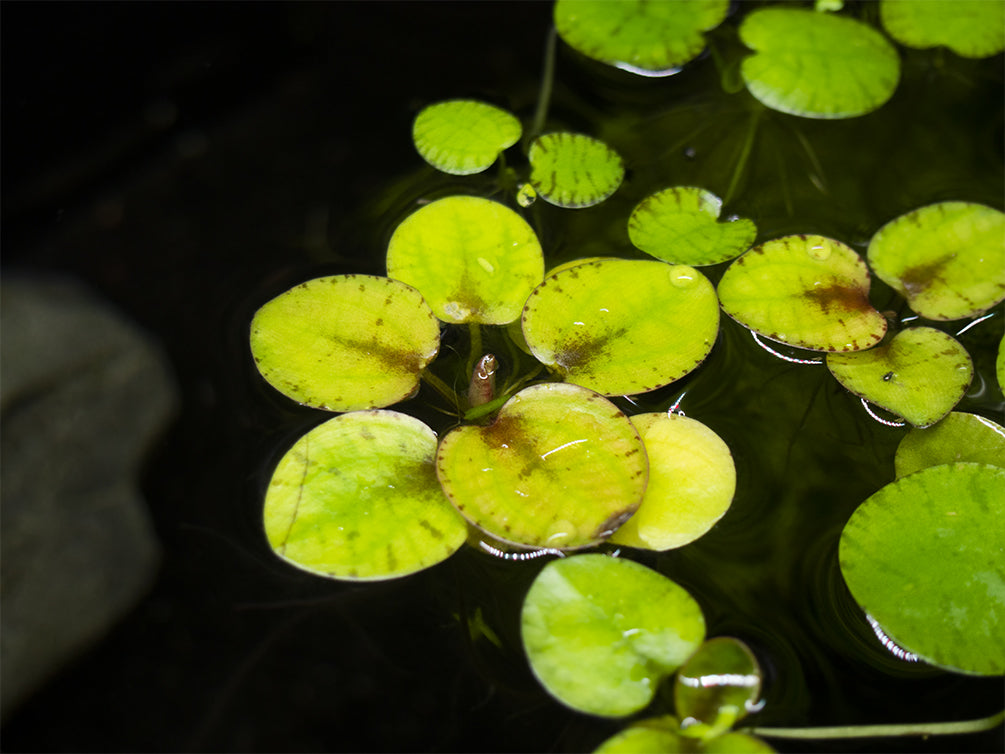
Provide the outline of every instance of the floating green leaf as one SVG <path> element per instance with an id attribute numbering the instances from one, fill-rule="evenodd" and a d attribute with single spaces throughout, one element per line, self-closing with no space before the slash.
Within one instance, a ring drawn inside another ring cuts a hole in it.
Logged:
<path id="1" fill-rule="evenodd" d="M 915 426 L 924 427 L 934 424 L 947 415 L 963 396 L 970 384 L 973 374 L 972 361 L 964 348 L 951 336 L 933 328 L 917 327 L 903 330 L 885 344 L 864 352 L 844 354 L 828 354 L 826 361 L 830 372 L 846 389 L 870 402 L 902 417 Z"/>
<path id="2" fill-rule="evenodd" d="M 266 303 L 255 314 L 251 324 L 250 346 L 258 371 L 276 390 L 305 405 L 332 411 L 345 411 L 386 406 L 407 398 L 417 390 L 421 372 L 436 356 L 439 345 L 439 324 L 420 294 L 410 286 L 384 278 L 360 275 L 338 275 L 306 281 Z"/>
<path id="3" fill-rule="evenodd" d="M 523 641 L 533 673 L 551 694 L 575 710 L 613 718 L 634 713 L 649 704 L 660 681 L 679 667 L 704 640 L 705 622 L 698 604 L 684 589 L 662 575 L 631 561 L 588 553 L 554 561 L 545 566 L 531 586 L 524 603 L 521 624 Z"/>
<path id="4" fill-rule="evenodd" d="M 595 750 L 595 754 L 679 754 L 683 752 L 706 752 L 710 754 L 769 754 L 776 751 L 759 738 L 742 733 L 728 733 L 705 740 L 689 738 L 681 734 L 681 725 L 675 716 L 667 715 L 661 717 L 644 719 L 634 723 L 605 741 Z"/>
<path id="5" fill-rule="evenodd" d="M 853 596 L 897 645 L 942 668 L 980 675 L 1005 675 L 1005 526 L 1005 469 L 982 464 L 959 463 L 930 467 L 904 477 L 882 488 L 857 509 L 841 533 L 839 552 L 840 567 Z"/>
<path id="6" fill-rule="evenodd" d="M 978 315 L 1005 299 L 1005 213 L 979 204 L 953 201 L 933 204 L 909 212 L 884 225 L 871 239 L 867 253 L 868 261 L 875 274 L 904 296 L 914 311 L 930 320 L 953 320 Z"/>
<path id="7" fill-rule="evenodd" d="M 649 471 L 644 446 L 630 420 L 609 401 L 586 388 L 560 383 L 542 383 L 522 390 L 503 405 L 493 423 L 486 426 L 460 426 L 451 431 L 441 441 L 436 467 L 443 487 L 450 500 L 471 523 L 505 542 L 527 547 L 571 549 L 597 543 L 611 533 L 640 506 Z"/>
<path id="8" fill-rule="evenodd" d="M 647 76 L 662 76 L 676 73 L 679 67 L 696 57 L 706 47 L 702 33 L 717 26 L 725 19 L 729 4 L 726 0 L 676 0 L 672 2 L 646 2 L 642 0 L 621 0 L 614 2 L 603 0 L 557 0 L 554 9 L 555 25 L 558 33 L 566 43 L 586 56 L 625 70 Z"/>
<path id="9" fill-rule="evenodd" d="M 468 526 L 446 499 L 437 480 L 434 463 L 437 442 L 435 434 L 419 420 L 396 412 L 382 410 L 347 413 L 325 422 L 301 437 L 278 463 L 264 500 L 264 527 L 269 543 L 279 556 L 301 569 L 323 576 L 347 580 L 375 580 L 395 578 L 427 568 L 451 556 L 466 540 Z"/>
<path id="10" fill-rule="evenodd" d="M 672 187 L 660 191 L 645 198 L 635 207 L 628 221 L 628 231 L 631 242 L 639 249 L 666 262 L 699 266 L 715 264 L 734 258 L 748 249 L 756 237 L 757 229 L 753 222 L 744 218 L 733 217 L 725 222 L 718 222 L 723 201 L 710 192 L 697 187 Z"/>
<path id="11" fill-rule="evenodd" d="M 417 150 L 424 160 L 437 169 L 453 175 L 467 175 L 482 172 L 491 166 L 501 152 L 517 142 L 523 132 L 519 120 L 506 110 L 475 100 L 450 100 L 429 105 L 418 114 L 413 124 L 413 140 Z"/>
<path id="12" fill-rule="evenodd" d="M 430 203 L 410 215 L 396 228 L 390 240 L 386 260 L 389 277 L 412 285 L 421 292 L 437 317 L 448 323 L 508 324 L 518 317 L 528 295 L 543 278 L 544 266 L 542 250 L 534 231 L 516 212 L 496 202 L 474 196 L 451 196 Z"/>
<path id="13" fill-rule="evenodd" d="M 881 21 L 889 35 L 905 46 L 923 49 L 942 45 L 964 57 L 973 58 L 989 57 L 1005 50 L 1005 2 L 997 0 L 881 0 L 879 7 Z"/>
<path id="14" fill-rule="evenodd" d="M 895 457 L 896 476 L 899 478 L 931 466 L 960 462 L 976 462 L 1005 467 L 1005 428 L 983 417 L 972 414 L 953 412 L 931 427 L 912 429 L 899 444 Z"/>
<path id="15" fill-rule="evenodd" d="M 1001 391 L 1005 392 L 1005 337 L 1003 337 L 999 344 L 996 362 L 996 376 L 999 388 Z"/>
<path id="16" fill-rule="evenodd" d="M 891 97 L 899 81 L 900 61 L 896 50 L 877 30 L 852 18 L 805 9 L 776 6 L 753 11 L 744 20 L 739 29 L 741 41 L 756 52 L 742 61 L 741 74 L 751 94 L 769 108 L 798 116 L 827 119 L 855 117 L 876 110 Z"/>
<path id="17" fill-rule="evenodd" d="M 872 347 L 882 339 L 887 327 L 886 320 L 869 302 L 870 274 L 863 260 L 850 248 L 841 242 L 815 235 L 795 235 L 772 240 L 753 248 L 731 264 L 720 281 L 718 293 L 724 311 L 743 325 L 771 339 L 794 346 L 819 351 L 855 351 Z"/>
<path id="18" fill-rule="evenodd" d="M 531 167 L 530 182 L 541 197 L 550 203 L 563 208 L 585 208 L 601 203 L 615 192 L 621 184 L 624 176 L 624 169 L 621 157 L 605 143 L 584 135 L 565 132 L 556 132 L 540 136 L 530 146 L 528 157 Z"/>
<path id="19" fill-rule="evenodd" d="M 762 674 L 757 660 L 745 644 L 731 637 L 718 637 L 706 641 L 688 660 L 676 675 L 674 686 L 675 711 L 684 722 L 681 733 L 685 736 L 708 741 L 725 733 L 744 716 L 760 694 Z"/>
<path id="20" fill-rule="evenodd" d="M 700 422 L 680 415 L 657 412 L 637 415 L 630 417 L 644 443 L 649 461 L 649 480 L 641 507 L 611 538 L 613 543 L 654 550 L 665 550 L 682 546 L 702 536 L 723 516 L 730 506 L 736 486 L 735 468 L 729 449 L 719 436 Z"/>
<path id="21" fill-rule="evenodd" d="M 672 266 L 653 261 L 605 260 L 580 264 L 549 276 L 529 297 L 523 315 L 523 330 L 528 345 L 536 358 L 567 380 L 607 395 L 631 394 L 649 391 L 673 382 L 696 368 L 708 356 L 718 332 L 719 310 L 713 286 L 701 273 L 685 265 Z"/>

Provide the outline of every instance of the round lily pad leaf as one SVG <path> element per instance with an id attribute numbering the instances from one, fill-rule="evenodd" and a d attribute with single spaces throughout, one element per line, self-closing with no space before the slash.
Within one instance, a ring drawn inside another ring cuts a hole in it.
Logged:
<path id="1" fill-rule="evenodd" d="M 673 382 L 695 369 L 709 354 L 718 333 L 719 309 L 714 289 L 706 277 L 692 267 L 652 261 L 605 260 L 576 265 L 549 276 L 528 298 L 522 320 L 525 339 L 535 357 L 570 382 L 588 387 L 608 396 L 647 392 Z"/>
<path id="2" fill-rule="evenodd" d="M 634 723 L 605 741 L 595 750 L 593 754 L 679 754 L 683 752 L 706 752 L 712 754 L 769 754 L 775 750 L 762 740 L 754 736 L 740 733 L 728 733 L 705 740 L 684 737 L 680 731 L 680 724 L 675 717 L 667 715 L 659 718 L 650 718 Z"/>
<path id="3" fill-rule="evenodd" d="M 771 754 L 776 751 L 765 741 L 755 736 L 742 733 L 730 732 L 703 742 L 703 751 L 709 754 Z"/>
<path id="4" fill-rule="evenodd" d="M 610 535 L 640 505 L 648 476 L 648 465 L 642 441 L 629 419 L 607 399 L 582 387 L 561 383 L 543 383 L 523 389 L 503 405 L 493 423 L 486 426 L 460 426 L 450 431 L 441 441 L 437 459 L 438 476 L 449 499 L 470 522 L 500 540 L 525 547 L 572 549 L 594 544 Z"/>
<path id="5" fill-rule="evenodd" d="M 967 351 L 951 336 L 933 328 L 917 327 L 903 330 L 885 344 L 864 352 L 843 354 L 828 354 L 826 362 L 831 374 L 850 392 L 903 418 L 915 426 L 924 427 L 934 424 L 947 415 L 965 394 L 973 375 L 973 363 Z"/>
<path id="6" fill-rule="evenodd" d="M 603 0 L 558 0 L 553 8 L 556 31 L 566 43 L 588 57 L 619 68 L 645 76 L 663 76 L 675 73 L 686 63 L 699 55 L 706 46 L 702 32 L 715 28 L 725 19 L 730 4 L 725 0 L 676 0 L 672 3 L 637 0 L 621 0 L 614 2 Z"/>
<path id="7" fill-rule="evenodd" d="M 516 212 L 497 202 L 473 196 L 451 196 L 430 203 L 407 217 L 395 230 L 390 240 L 386 260 L 389 277 L 413 286 L 421 292 L 438 318 L 449 323 L 507 324 L 518 318 L 528 295 L 543 278 L 544 264 L 541 246 L 532 228 Z"/>
<path id="8" fill-rule="evenodd" d="M 942 202 L 917 209 L 899 217 L 882 227 L 871 239 L 867 253 L 868 261 L 875 274 L 904 296 L 913 310 L 927 319 L 944 321 L 977 316 L 1005 298 L 1005 213 L 983 205 L 965 202 Z"/>
<path id="9" fill-rule="evenodd" d="M 259 372 L 276 389 L 301 404 L 332 411 L 346 411 L 387 406 L 409 397 L 418 389 L 421 372 L 435 357 L 439 347 L 439 324 L 421 295 L 414 289 L 397 281 L 365 275 L 337 275 L 306 281 L 266 303 L 254 315 L 250 330 L 250 349 Z"/>
<path id="10" fill-rule="evenodd" d="M 857 509 L 841 533 L 839 552 L 840 567 L 851 593 L 862 608 L 869 613 L 896 644 L 936 666 L 965 673 L 984 675 L 1005 674 L 1005 526 L 1005 469 L 982 464 L 960 463 L 930 467 L 902 478 L 882 488 Z"/>
<path id="11" fill-rule="evenodd" d="M 718 222 L 723 200 L 706 190 L 695 187 L 673 187 L 662 190 L 643 199 L 634 209 L 628 221 L 628 231 L 631 242 L 639 249 L 666 262 L 699 266 L 716 264 L 734 258 L 748 249 L 756 237 L 757 228 L 751 220 L 735 217 L 723 222 Z"/>
<path id="12" fill-rule="evenodd" d="M 905 46 L 922 49 L 944 45 L 962 57 L 975 58 L 989 57 L 1005 50 L 1005 3 L 997 0 L 881 0 L 879 7 L 881 21 L 890 36 Z"/>
<path id="13" fill-rule="evenodd" d="M 756 658 L 744 643 L 732 637 L 716 637 L 705 642 L 677 673 L 674 684 L 674 696 L 675 710 L 683 721 L 682 732 L 684 736 L 709 740 L 720 736 L 746 715 L 750 705 L 756 702 L 761 690 L 762 674 Z"/>
<path id="14" fill-rule="evenodd" d="M 455 175 L 467 175 L 482 172 L 492 165 L 500 153 L 517 142 L 522 134 L 521 124 L 514 115 L 498 107 L 475 100 L 450 100 L 429 105 L 418 114 L 413 124 L 413 140 L 417 150 L 424 160 L 436 169 Z"/>
<path id="15" fill-rule="evenodd" d="M 539 136 L 530 146 L 528 157 L 531 167 L 530 182 L 541 197 L 551 204 L 565 208 L 585 208 L 601 203 L 612 195 L 621 184 L 624 176 L 623 160 L 616 152 L 603 142 L 581 134 L 557 132 Z"/>
<path id="16" fill-rule="evenodd" d="M 1003 337 L 999 344 L 996 362 L 996 376 L 999 387 L 999 389 L 1005 392 L 1005 337 Z"/>
<path id="17" fill-rule="evenodd" d="M 895 470 L 898 478 L 932 466 L 958 462 L 974 462 L 1005 467 L 1005 428 L 989 419 L 973 414 L 952 412 L 936 424 L 927 428 L 913 428 L 901 441 L 895 454 Z"/>
<path id="18" fill-rule="evenodd" d="M 832 119 L 856 117 L 878 109 L 891 97 L 898 84 L 900 73 L 900 60 L 896 50 L 878 30 L 852 18 L 807 9 L 776 6 L 753 11 L 744 19 L 739 30 L 741 41 L 756 52 L 741 62 L 741 74 L 751 94 L 769 108 L 785 113 L 811 118 Z"/>
<path id="19" fill-rule="evenodd" d="M 687 591 L 666 577 L 632 561 L 595 554 L 586 554 L 553 561 L 545 566 L 534 581 L 524 601 L 521 623 L 523 643 L 533 672 L 548 692 L 573 709 L 600 716 L 615 717 L 629 715 L 645 707 L 651 700 L 660 681 L 679 667 L 700 645 L 705 635 L 705 622 L 700 607 Z"/>
<path id="20" fill-rule="evenodd" d="M 741 324 L 768 338 L 794 346 L 819 351 L 856 351 L 869 348 L 880 342 L 887 329 L 886 319 L 868 301 L 870 278 L 865 262 L 849 247 L 838 241 L 815 235 L 794 235 L 772 240 L 753 248 L 730 265 L 719 282 L 718 293 L 723 310 Z"/>
<path id="21" fill-rule="evenodd" d="M 455 552 L 466 541 L 467 525 L 443 494 L 435 473 L 436 435 L 418 419 L 386 409 L 346 413 L 325 422 L 302 436 L 281 459 L 268 486 L 264 507 L 264 529 L 270 545 L 280 557 L 305 571 L 341 580 L 381 580 L 404 576 L 437 564 Z"/>
<path id="22" fill-rule="evenodd" d="M 630 417 L 644 443 L 649 461 L 649 482 L 639 510 L 611 536 L 611 541 L 617 544 L 660 551 L 682 546 L 701 537 L 726 513 L 732 501 L 736 484 L 735 466 L 729 449 L 719 436 L 699 421 L 679 415 L 660 412 L 637 415 Z"/>

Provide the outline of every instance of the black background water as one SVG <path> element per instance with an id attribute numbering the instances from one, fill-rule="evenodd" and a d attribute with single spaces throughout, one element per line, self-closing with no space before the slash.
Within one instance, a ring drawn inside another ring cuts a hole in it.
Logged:
<path id="1" fill-rule="evenodd" d="M 253 374 L 246 350 L 246 325 L 256 306 L 294 281 L 341 269 L 382 274 L 383 241 L 411 197 L 407 186 L 388 193 L 396 177 L 422 167 L 408 139 L 415 111 L 432 100 L 458 96 L 486 97 L 527 117 L 532 114 L 550 3 L 266 5 L 262 4 L 3 4 L 3 270 L 30 268 L 71 274 L 89 283 L 155 336 L 171 356 L 185 404 L 179 419 L 151 454 L 143 485 L 166 557 L 153 591 L 109 636 L 59 674 L 3 726 L 5 750 L 457 750 L 589 750 L 621 725 L 571 714 L 545 695 L 522 662 L 516 631 L 520 599 L 541 563 L 510 564 L 467 550 L 435 569 L 401 581 L 361 586 L 332 583 L 297 573 L 270 556 L 259 527 L 261 496 L 272 462 L 299 433 L 324 418 L 284 401 Z M 757 349 L 741 329 L 725 321 L 720 342 L 705 366 L 685 383 L 646 398 L 647 407 L 663 408 L 686 388 L 685 410 L 723 435 L 736 457 L 741 488 L 730 514 L 703 540 L 678 552 L 640 557 L 694 591 L 715 634 L 735 634 L 753 646 L 766 669 L 766 707 L 759 725 L 822 725 L 967 718 L 988 715 L 1005 705 L 1001 679 L 969 679 L 902 664 L 882 651 L 844 591 L 836 566 L 836 535 L 854 507 L 891 478 L 890 460 L 900 434 L 873 424 L 829 376 L 783 363 Z M 931 151 L 954 158 L 893 193 L 864 184 L 859 191 L 883 195 L 877 207 L 847 190 L 838 205 L 790 220 L 749 198 L 746 209 L 776 232 L 811 230 L 861 242 L 882 219 L 927 201 L 961 197 L 1001 206 L 1001 88 L 992 81 L 965 114 L 919 111 L 957 124 L 969 147 L 948 140 Z M 781 750 L 1002 750 L 1002 731 L 952 739 L 777 744 Z M 611 102 L 651 98 L 653 89 L 598 97 L 556 114 L 585 129 L 591 107 L 614 136 L 624 127 Z M 683 151 L 656 165 L 633 164 L 624 204 L 655 188 L 661 170 L 687 175 Z M 554 259 L 586 248 L 598 220 L 576 219 L 554 241 Z M 566 55 L 559 60 L 570 98 L 605 81 Z M 480 615 L 503 641 L 501 650 L 472 629 Z M 978 332 L 968 347 L 986 349 L 1002 331 Z M 989 416 L 999 397 L 968 404 Z"/>

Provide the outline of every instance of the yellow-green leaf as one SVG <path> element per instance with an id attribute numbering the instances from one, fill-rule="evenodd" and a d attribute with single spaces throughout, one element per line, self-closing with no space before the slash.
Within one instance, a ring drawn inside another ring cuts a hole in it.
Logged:
<path id="1" fill-rule="evenodd" d="M 517 142 L 522 132 L 520 121 L 509 112 L 493 105 L 474 100 L 451 100 L 432 104 L 420 111 L 413 124 L 413 140 L 418 152 L 427 163 L 441 171 L 456 175 L 467 175 L 482 172 L 491 166 L 501 152 Z"/>

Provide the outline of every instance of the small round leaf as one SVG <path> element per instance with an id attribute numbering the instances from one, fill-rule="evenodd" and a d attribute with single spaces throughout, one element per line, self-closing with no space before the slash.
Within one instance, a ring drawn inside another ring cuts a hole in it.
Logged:
<path id="1" fill-rule="evenodd" d="M 832 119 L 856 117 L 877 109 L 891 97 L 899 81 L 900 61 L 896 50 L 877 30 L 852 18 L 806 9 L 775 6 L 752 11 L 740 25 L 740 41 L 756 52 L 741 62 L 741 74 L 751 94 L 769 108 L 782 112 L 810 118 Z"/>
<path id="2" fill-rule="evenodd" d="M 744 643 L 731 637 L 717 637 L 707 641 L 694 653 L 677 673 L 674 684 L 675 711 L 682 718 L 682 733 L 688 737 L 710 740 L 719 737 L 746 715 L 749 708 L 757 699 L 761 691 L 762 674 L 756 658 Z"/>
<path id="3" fill-rule="evenodd" d="M 732 501 L 736 484 L 735 466 L 729 449 L 719 436 L 700 422 L 680 415 L 660 412 L 635 415 L 631 419 L 644 443 L 649 461 L 649 482 L 639 510 L 611 536 L 611 542 L 622 545 L 660 551 L 682 546 L 701 537 L 726 513 Z"/>
<path id="4" fill-rule="evenodd" d="M 963 57 L 976 58 L 989 57 L 1005 50 L 1005 2 L 997 0 L 881 0 L 879 7 L 881 21 L 890 36 L 905 46 L 923 49 L 942 45 Z"/>
<path id="5" fill-rule="evenodd" d="M 269 544 L 280 557 L 305 571 L 341 580 L 382 580 L 407 575 L 439 563 L 455 552 L 467 538 L 467 526 L 443 494 L 435 474 L 436 435 L 418 419 L 389 410 L 350 412 L 329 420 L 303 435 L 281 459 L 271 479 L 264 503 L 264 527 Z"/>
<path id="6" fill-rule="evenodd" d="M 972 360 L 962 345 L 949 335 L 933 328 L 917 327 L 903 330 L 885 344 L 864 352 L 841 354 L 828 354 L 826 362 L 831 373 L 846 389 L 874 404 L 902 417 L 915 426 L 924 427 L 934 424 L 947 415 L 960 400 L 969 386 L 973 375 Z"/>
<path id="7" fill-rule="evenodd" d="M 713 286 L 700 272 L 688 266 L 673 266 L 654 261 L 604 260 L 576 265 L 548 276 L 528 299 L 522 319 L 525 339 L 535 357 L 566 379 L 609 396 L 647 392 L 673 382 L 695 369 L 710 353 L 718 332 L 719 310 Z"/>
<path id="8" fill-rule="evenodd" d="M 1005 428 L 983 417 L 972 414 L 953 412 L 933 426 L 926 428 L 913 428 L 901 441 L 895 454 L 895 470 L 898 478 L 932 466 L 958 462 L 974 462 L 1005 467 Z"/>
<path id="9" fill-rule="evenodd" d="M 600 716 L 619 717 L 634 713 L 649 704 L 660 681 L 679 667 L 704 640 L 705 622 L 699 606 L 686 590 L 662 575 L 632 561 L 595 554 L 586 554 L 553 561 L 544 567 L 532 585 L 524 601 L 521 624 L 523 642 L 533 672 L 548 692 L 573 709 Z"/>
<path id="10" fill-rule="evenodd" d="M 960 463 L 930 467 L 889 484 L 860 505 L 845 526 L 840 538 L 839 555 L 841 571 L 856 602 L 873 617 L 895 643 L 932 664 L 959 672 L 983 675 L 1005 675 L 1005 526 L 1005 469 L 981 464 Z"/>
<path id="11" fill-rule="evenodd" d="M 592 754 L 676 754 L 694 745 L 694 741 L 681 736 L 679 730 L 679 721 L 673 715 L 667 715 L 657 718 L 649 718 L 641 720 L 620 731 L 606 740 L 595 750 Z"/>
<path id="12" fill-rule="evenodd" d="M 613 194 L 621 184 L 624 176 L 624 167 L 621 157 L 605 143 L 584 135 L 564 132 L 541 135 L 530 146 L 528 157 L 531 167 L 530 182 L 541 197 L 551 204 L 565 208 L 585 208 L 601 203 Z"/>
<path id="13" fill-rule="evenodd" d="M 411 396 L 418 388 L 421 372 L 436 356 L 439 346 L 439 323 L 417 290 L 391 279 L 360 275 L 338 275 L 306 281 L 266 303 L 254 315 L 250 330 L 250 349 L 259 372 L 276 389 L 301 404 L 332 411 L 346 411 L 387 406 Z"/>
<path id="14" fill-rule="evenodd" d="M 904 296 L 913 310 L 927 319 L 945 321 L 977 316 L 1005 298 L 1005 213 L 979 204 L 964 202 L 941 202 L 908 212 L 885 225 L 871 239 L 867 253 L 868 261 L 875 274 Z"/>
<path id="15" fill-rule="evenodd" d="M 500 153 L 517 142 L 523 132 L 519 120 L 506 110 L 475 100 L 450 100 L 429 105 L 418 114 L 413 124 L 413 140 L 417 150 L 424 160 L 438 170 L 455 175 L 467 175 L 482 172 L 492 165 Z"/>
<path id="16" fill-rule="evenodd" d="M 771 339 L 794 346 L 819 351 L 855 351 L 872 347 L 882 339 L 887 327 L 886 319 L 868 301 L 870 278 L 866 264 L 852 249 L 841 242 L 815 235 L 795 235 L 772 240 L 753 248 L 730 265 L 719 282 L 718 293 L 724 311 L 741 324 Z"/>
<path id="17" fill-rule="evenodd" d="M 460 426 L 450 431 L 441 441 L 437 459 L 437 472 L 445 493 L 466 519 L 501 541 L 527 547 L 571 549 L 594 544 L 611 534 L 640 505 L 649 472 L 644 447 L 633 425 L 619 409 L 600 395 L 579 386 L 560 383 L 543 383 L 523 389 L 503 405 L 493 423 L 486 426 Z"/>
<path id="18" fill-rule="evenodd" d="M 421 292 L 438 318 L 449 323 L 508 324 L 519 316 L 526 298 L 544 276 L 544 262 L 540 244 L 532 228 L 516 212 L 496 202 L 474 196 L 451 196 L 432 202 L 410 215 L 396 228 L 390 240 L 386 260 L 389 277 L 413 286 Z"/>
<path id="19" fill-rule="evenodd" d="M 699 266 L 716 264 L 734 258 L 748 249 L 756 237 L 757 231 L 755 224 L 749 219 L 734 217 L 724 222 L 718 222 L 722 205 L 722 200 L 710 192 L 697 187 L 671 187 L 646 197 L 634 209 L 628 221 L 628 231 L 631 242 L 639 249 L 666 262 Z"/>
<path id="20" fill-rule="evenodd" d="M 663 76 L 676 73 L 680 67 L 694 58 L 706 47 L 702 33 L 717 26 L 725 19 L 730 4 L 725 0 L 676 0 L 672 2 L 646 2 L 642 0 L 558 0 L 553 8 L 556 31 L 566 43 L 588 57 L 619 68 L 645 76 Z"/>

